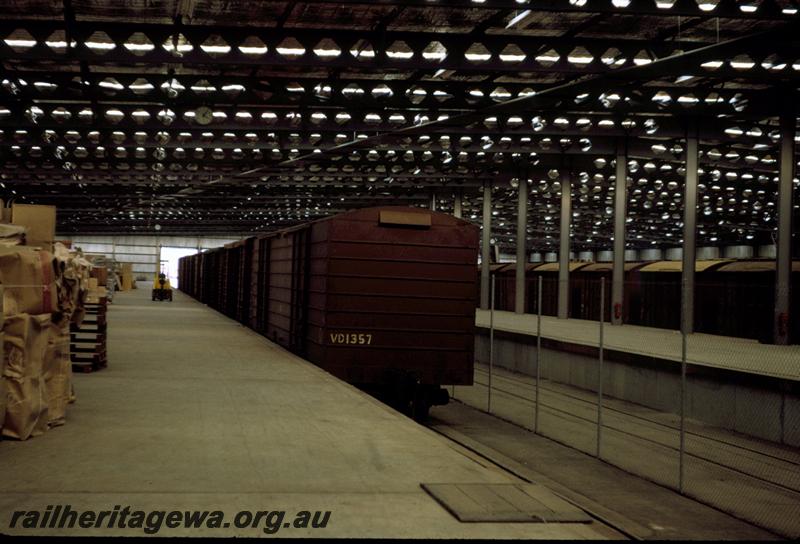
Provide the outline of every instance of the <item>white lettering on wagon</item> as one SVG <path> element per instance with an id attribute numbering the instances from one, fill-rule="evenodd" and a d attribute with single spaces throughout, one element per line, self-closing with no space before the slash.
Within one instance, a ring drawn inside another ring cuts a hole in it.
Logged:
<path id="1" fill-rule="evenodd" d="M 333 344 L 356 345 L 370 345 L 372 340 L 372 334 L 362 333 L 354 333 L 332 332 L 330 335 L 330 343 Z"/>

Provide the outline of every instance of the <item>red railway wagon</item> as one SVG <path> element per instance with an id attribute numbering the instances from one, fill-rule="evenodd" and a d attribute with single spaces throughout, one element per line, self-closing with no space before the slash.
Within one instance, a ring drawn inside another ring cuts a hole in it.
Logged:
<path id="1" fill-rule="evenodd" d="M 208 297 L 199 299 L 344 380 L 370 390 L 377 390 L 416 415 L 422 417 L 430 405 L 448 402 L 443 385 L 472 385 L 474 350 L 474 317 L 478 291 L 475 271 L 479 234 L 477 226 L 449 215 L 416 208 L 384 207 L 361 209 L 278 232 L 249 239 L 227 247 L 184 259 L 203 259 L 204 284 L 211 286 Z M 178 282 L 186 294 L 199 293 L 190 275 Z M 214 272 L 224 277 L 222 289 L 214 289 Z M 182 264 L 180 270 L 187 275 L 192 265 Z M 234 309 L 231 298 L 240 304 Z"/>
<path id="2" fill-rule="evenodd" d="M 764 343 L 772 343 L 774 334 L 775 261 L 767 259 L 716 259 L 696 261 L 694 327 L 696 332 L 735 337 L 756 339 Z M 604 314 L 606 320 L 610 322 L 612 311 L 620 311 L 625 323 L 657 328 L 679 329 L 681 314 L 681 261 L 651 261 L 647 262 L 626 262 L 624 269 L 624 305 L 618 309 L 612 308 L 611 299 L 613 263 L 570 262 L 569 318 L 598 321 L 600 306 L 600 279 L 606 278 Z M 558 293 L 558 263 L 526 264 L 526 313 L 536 313 L 538 276 L 543 278 L 542 315 L 556 316 Z M 491 265 L 491 273 L 496 275 L 495 310 L 514 311 L 515 263 Z M 784 326 L 789 327 L 790 341 L 794 344 L 800 343 L 800 319 L 784 320 Z M 791 292 L 800 294 L 800 261 L 794 261 Z M 790 316 L 800 315 L 800 296 L 791 296 Z"/>
<path id="3" fill-rule="evenodd" d="M 538 277 L 542 275 L 543 281 L 542 314 L 552 316 L 557 314 L 558 272 L 560 263 L 526 263 L 526 284 L 525 313 L 537 313 L 538 283 Z M 495 284 L 495 310 L 515 311 L 516 273 L 516 264 L 512 262 L 499 265 L 492 269 L 491 273 L 496 275 Z M 578 317 L 578 309 L 580 305 L 579 293 L 572 284 L 575 277 L 574 273 L 590 263 L 580 262 L 570 262 L 569 269 L 573 278 L 570 285 L 571 293 L 570 317 Z M 477 272 L 480 276 L 480 268 Z"/>
<path id="4" fill-rule="evenodd" d="M 513 287 L 513 278 L 511 281 L 512 284 L 509 288 L 509 283 L 506 278 L 499 273 L 511 266 L 513 267 L 513 263 L 491 263 L 489 267 L 490 277 L 495 275 L 495 296 L 494 298 L 495 310 L 504 311 L 513 311 L 514 298 Z M 478 292 L 476 296 L 480 299 L 480 288 L 481 266 L 476 268 Z M 509 294 L 509 289 L 513 290 Z"/>

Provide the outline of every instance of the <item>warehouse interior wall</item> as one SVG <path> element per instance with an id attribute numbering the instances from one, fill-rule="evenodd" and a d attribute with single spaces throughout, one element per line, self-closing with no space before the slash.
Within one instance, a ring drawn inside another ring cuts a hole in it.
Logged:
<path id="1" fill-rule="evenodd" d="M 190 249 L 195 251 L 216 248 L 238 240 L 243 237 L 187 236 L 125 235 L 57 235 L 57 239 L 66 240 L 72 240 L 72 248 L 80 248 L 88 255 L 100 254 L 115 258 L 117 261 L 131 263 L 134 276 L 138 281 L 152 281 L 162 255 L 158 254 L 158 248 L 175 248 Z M 177 273 L 177 263 L 170 267 L 170 273 Z"/>

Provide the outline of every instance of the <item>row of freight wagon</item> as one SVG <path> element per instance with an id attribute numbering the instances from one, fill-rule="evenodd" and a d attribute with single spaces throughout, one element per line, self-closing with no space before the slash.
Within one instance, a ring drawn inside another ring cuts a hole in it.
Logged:
<path id="1" fill-rule="evenodd" d="M 774 341 L 775 261 L 758 259 L 744 260 L 700 260 L 696 264 L 694 298 L 694 332 L 753 339 L 768 343 Z M 611 305 L 611 287 L 612 263 L 570 262 L 569 295 L 569 318 L 599 320 L 601 284 L 605 279 L 604 315 L 609 322 L 613 312 L 620 314 L 625 323 L 644 326 L 677 330 L 680 326 L 681 310 L 681 261 L 657 261 L 653 262 L 630 262 L 625 264 L 623 305 L 617 309 Z M 538 277 L 542 277 L 542 314 L 554 316 L 557 312 L 559 263 L 531 264 L 526 265 L 526 313 L 537 313 Z M 515 262 L 491 265 L 491 273 L 495 275 L 495 309 L 508 311 L 515 311 Z M 800 317 L 800 260 L 793 263 L 791 315 Z M 790 336 L 795 343 L 800 342 L 800 320 L 781 320 L 782 326 L 791 327 Z"/>
<path id="2" fill-rule="evenodd" d="M 270 234 L 253 237 L 179 260 L 179 289 L 344 380 L 377 394 L 415 417 L 423 418 L 431 405 L 447 403 L 447 393 L 440 385 L 471 385 L 473 377 L 474 319 L 478 290 L 474 268 L 477 257 L 479 232 L 477 226 L 449 215 L 416 208 L 386 207 L 357 210 Z"/>

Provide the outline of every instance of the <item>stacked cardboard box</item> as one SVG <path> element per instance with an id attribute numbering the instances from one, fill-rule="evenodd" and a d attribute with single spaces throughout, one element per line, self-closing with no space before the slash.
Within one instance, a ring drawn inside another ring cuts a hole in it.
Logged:
<path id="1" fill-rule="evenodd" d="M 61 244 L 57 243 L 54 250 L 56 258 L 60 264 L 60 275 L 57 284 L 59 308 L 66 314 L 72 323 L 80 325 L 84 315 L 84 305 L 89 294 L 89 285 L 90 281 L 89 272 L 91 268 L 91 263 L 83 257 L 79 251 L 71 251 Z"/>
<path id="2" fill-rule="evenodd" d="M 108 269 L 104 266 L 93 266 L 91 272 L 91 278 L 95 278 L 97 280 L 97 284 L 105 287 L 108 281 Z"/>
<path id="3" fill-rule="evenodd" d="M 26 228 L 26 245 L 31 246 L 35 246 L 52 251 L 55 238 L 56 214 L 56 208 L 53 206 L 49 206 L 18 204 L 14 203 L 11 208 L 11 224 Z"/>
<path id="4" fill-rule="evenodd" d="M 51 427 L 65 424 L 66 418 L 66 408 L 72 397 L 72 366 L 70 352 L 70 322 L 65 316 L 61 316 L 55 320 L 51 321 L 46 355 L 44 361 L 43 373 L 48 410 L 48 422 Z"/>
<path id="5" fill-rule="evenodd" d="M 91 265 L 77 252 L 71 252 L 61 244 L 53 244 L 54 210 L 37 210 L 35 206 L 27 206 L 15 215 L 16 205 L 11 212 L 11 218 L 24 223 L 27 243 L 35 242 L 35 246 L 0 244 L 0 287 L 2 291 L 3 337 L 3 356 L 0 362 L 0 430 L 3 436 L 22 440 L 42 434 L 47 428 L 65 423 L 66 406 L 74 397 L 71 385 L 70 338 L 69 334 L 70 322 L 82 322 Z"/>
<path id="6" fill-rule="evenodd" d="M 119 278 L 117 272 L 118 263 L 112 258 L 110 258 L 105 255 L 93 255 L 89 258 L 93 262 L 93 267 L 91 271 L 91 277 L 97 279 L 97 286 L 93 287 L 93 293 L 90 293 L 90 297 L 96 300 L 103 297 L 107 297 L 107 303 L 111 303 L 116 289 L 119 284 Z"/>
<path id="7" fill-rule="evenodd" d="M 3 436 L 15 438 L 22 440 L 44 433 L 48 428 L 48 404 L 43 370 L 48 341 L 48 332 L 51 324 L 49 315 L 16 314 L 5 319 L 4 326 L 4 359 L 3 380 L 7 396 L 6 410 L 2 432 Z"/>
<path id="8" fill-rule="evenodd" d="M 21 246 L 0 248 L 0 280 L 3 286 L 4 339 L 2 381 L 6 407 L 4 416 L 3 435 L 23 439 L 40 434 L 48 427 L 42 373 L 50 314 L 56 307 L 55 270 L 52 254 Z"/>
<path id="9" fill-rule="evenodd" d="M 121 263 L 121 268 L 119 288 L 121 291 L 125 291 L 133 289 L 134 283 L 132 268 L 132 263 Z"/>
<path id="10" fill-rule="evenodd" d="M 100 304 L 100 299 L 107 298 L 107 289 L 104 285 L 100 284 L 96 277 L 90 277 L 88 281 L 88 293 L 87 297 L 86 302 L 92 304 Z"/>
<path id="11" fill-rule="evenodd" d="M 20 226 L 2 223 L 0 223 L 0 246 L 9 246 L 24 245 L 26 228 Z"/>
<path id="12" fill-rule="evenodd" d="M 7 396 L 2 435 L 23 440 L 40 434 L 48 428 L 48 406 L 44 370 L 52 316 L 58 309 L 56 278 L 59 269 L 52 253 L 23 246 L 0 248 L 0 281 L 3 287 L 4 338 L 2 379 Z"/>

